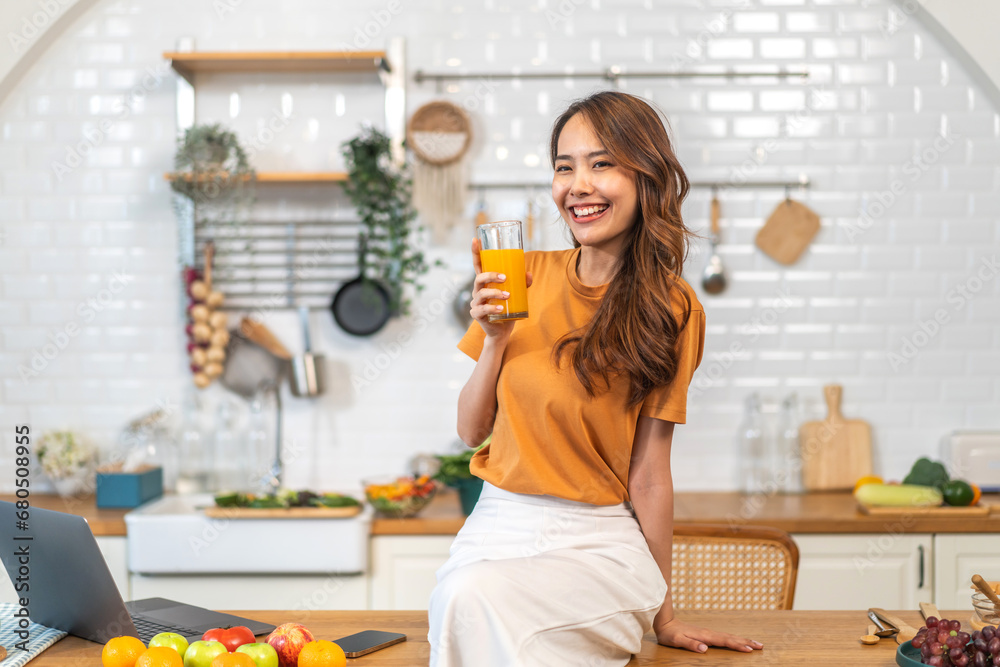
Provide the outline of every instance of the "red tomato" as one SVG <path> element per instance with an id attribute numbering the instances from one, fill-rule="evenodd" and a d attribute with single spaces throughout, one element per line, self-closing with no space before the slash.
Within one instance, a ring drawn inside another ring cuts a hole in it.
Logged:
<path id="1" fill-rule="evenodd" d="M 202 640 L 207 641 L 213 640 L 218 641 L 224 645 L 229 652 L 233 652 L 242 645 L 256 642 L 255 636 L 249 628 L 245 626 L 230 626 L 232 627 L 210 629 L 204 633 Z"/>

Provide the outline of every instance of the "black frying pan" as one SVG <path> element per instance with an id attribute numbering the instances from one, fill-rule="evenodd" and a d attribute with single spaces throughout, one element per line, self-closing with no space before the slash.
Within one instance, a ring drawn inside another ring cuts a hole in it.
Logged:
<path id="1" fill-rule="evenodd" d="M 379 331 L 386 323 L 392 314 L 390 306 L 391 302 L 389 292 L 380 282 L 359 276 L 341 286 L 334 296 L 330 308 L 336 322 L 347 333 L 357 336 L 369 336 Z"/>

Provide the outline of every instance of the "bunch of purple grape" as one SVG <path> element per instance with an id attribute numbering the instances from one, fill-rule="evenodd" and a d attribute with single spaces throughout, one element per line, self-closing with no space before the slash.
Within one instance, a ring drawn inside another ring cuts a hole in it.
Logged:
<path id="1" fill-rule="evenodd" d="M 929 616 L 912 641 L 913 647 L 921 650 L 921 663 L 937 667 L 1000 667 L 1000 632 L 991 625 L 970 634 L 961 630 L 961 624 L 958 620 L 939 619 L 933 616 Z"/>

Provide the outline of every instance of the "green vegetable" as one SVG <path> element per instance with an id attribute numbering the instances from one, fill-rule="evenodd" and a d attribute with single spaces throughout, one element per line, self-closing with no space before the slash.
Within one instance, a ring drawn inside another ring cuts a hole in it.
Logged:
<path id="1" fill-rule="evenodd" d="M 865 506 L 908 507 L 939 506 L 942 502 L 942 493 L 935 488 L 926 486 L 870 483 L 859 487 L 854 494 L 857 501 Z"/>
<path id="2" fill-rule="evenodd" d="M 974 492 L 970 485 L 966 482 L 961 480 L 951 480 L 944 484 L 942 490 L 944 500 L 948 505 L 955 506 L 967 506 L 972 503 L 974 496 Z"/>
<path id="3" fill-rule="evenodd" d="M 228 493 L 222 493 L 214 497 L 215 502 L 218 507 L 238 507 L 245 503 L 246 501 L 242 494 L 235 492 Z"/>
<path id="4" fill-rule="evenodd" d="M 250 501 L 248 505 L 249 508 L 284 508 L 288 506 L 280 499 L 274 496 L 260 496 L 262 497 L 257 497 Z"/>
<path id="5" fill-rule="evenodd" d="M 360 505 L 359 501 L 352 497 L 340 494 L 327 493 L 320 496 L 313 497 L 310 501 L 310 505 L 318 507 L 348 507 Z"/>
<path id="6" fill-rule="evenodd" d="M 903 484 L 926 486 L 933 487 L 941 490 L 945 483 L 949 481 L 949 476 L 944 466 L 940 463 L 931 460 L 927 458 L 920 458 L 916 462 L 907 476 L 903 479 Z"/>
<path id="7" fill-rule="evenodd" d="M 473 478 L 470 468 L 470 462 L 475 453 L 487 445 L 491 439 L 490 435 L 478 448 L 467 450 L 455 455 L 435 455 L 440 463 L 439 471 L 432 477 L 437 481 L 448 486 L 454 486 L 460 480 Z"/>

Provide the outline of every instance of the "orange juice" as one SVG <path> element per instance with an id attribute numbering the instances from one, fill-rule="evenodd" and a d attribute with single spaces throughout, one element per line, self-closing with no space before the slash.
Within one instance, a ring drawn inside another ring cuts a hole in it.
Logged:
<path id="1" fill-rule="evenodd" d="M 483 272 L 493 272 L 505 274 L 506 280 L 502 283 L 489 283 L 488 287 L 502 290 L 510 293 L 509 299 L 490 299 L 490 304 L 504 306 L 504 310 L 488 316 L 490 321 L 497 321 L 523 319 L 528 318 L 528 307 L 524 250 L 516 247 L 515 249 L 502 249 L 480 250 L 480 256 Z"/>

